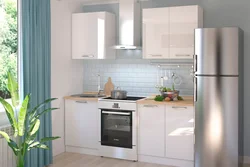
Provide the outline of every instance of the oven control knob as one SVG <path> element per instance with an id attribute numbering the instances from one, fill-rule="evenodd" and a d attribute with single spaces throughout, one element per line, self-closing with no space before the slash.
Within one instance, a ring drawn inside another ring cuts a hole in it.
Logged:
<path id="1" fill-rule="evenodd" d="M 119 105 L 119 103 L 114 103 L 113 106 L 113 108 L 120 108 Z"/>

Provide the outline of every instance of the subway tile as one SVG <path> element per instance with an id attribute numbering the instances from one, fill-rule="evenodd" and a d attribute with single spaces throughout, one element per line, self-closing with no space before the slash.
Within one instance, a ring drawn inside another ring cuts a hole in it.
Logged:
<path id="1" fill-rule="evenodd" d="M 136 60 L 128 60 L 124 59 L 124 60 L 119 59 L 117 60 L 109 60 L 94 62 L 96 61 L 88 61 L 84 62 L 83 72 L 84 82 L 83 80 L 84 91 L 95 91 L 97 88 L 97 74 L 100 73 L 101 77 L 101 86 L 103 87 L 107 81 L 110 76 L 115 86 L 120 86 L 128 90 L 129 94 L 137 96 L 154 94 L 158 94 L 158 90 L 155 87 L 157 83 L 157 71 L 160 76 L 165 76 L 165 70 L 170 80 L 164 81 L 165 86 L 172 87 L 172 83 L 173 81 L 169 75 L 170 70 L 170 75 L 174 72 L 181 77 L 182 81 L 181 85 L 174 86 L 181 91 L 183 95 L 193 95 L 193 79 L 190 75 L 190 68 L 182 68 L 172 67 L 168 69 L 160 70 L 155 66 L 150 65 L 148 61 L 140 60 L 134 59 Z M 126 52 L 122 54 L 127 54 Z"/>

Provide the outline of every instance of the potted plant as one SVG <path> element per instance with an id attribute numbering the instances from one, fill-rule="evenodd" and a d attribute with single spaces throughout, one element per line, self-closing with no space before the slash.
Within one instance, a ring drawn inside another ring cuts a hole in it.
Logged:
<path id="1" fill-rule="evenodd" d="M 25 167 L 25 157 L 26 153 L 33 149 L 37 148 L 44 149 L 49 149 L 45 142 L 55 140 L 61 137 L 46 137 L 37 142 L 36 137 L 39 130 L 40 124 L 40 117 L 44 114 L 52 111 L 58 108 L 50 108 L 40 112 L 38 111 L 47 104 L 56 99 L 54 98 L 49 99 L 40 104 L 33 109 L 28 109 L 29 104 L 31 95 L 27 95 L 19 107 L 19 102 L 18 85 L 13 76 L 8 72 L 8 89 L 11 95 L 12 101 L 12 105 L 7 102 L 7 101 L 0 97 L 0 101 L 5 109 L 9 122 L 14 132 L 15 141 L 14 142 L 6 132 L 0 131 L 0 135 L 1 135 L 5 138 L 7 142 L 9 147 L 13 150 L 13 152 L 16 157 L 16 163 L 17 167 Z"/>

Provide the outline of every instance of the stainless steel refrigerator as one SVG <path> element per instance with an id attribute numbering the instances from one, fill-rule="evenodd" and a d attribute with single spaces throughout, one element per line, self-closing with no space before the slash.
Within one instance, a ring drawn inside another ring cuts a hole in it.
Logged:
<path id="1" fill-rule="evenodd" d="M 221 28 L 217 29 L 213 28 L 205 28 L 203 29 L 195 29 L 195 44 L 194 67 L 195 76 L 194 81 L 195 125 L 195 167 L 240 167 L 242 163 L 243 149 L 243 67 L 243 31 L 239 28 Z"/>

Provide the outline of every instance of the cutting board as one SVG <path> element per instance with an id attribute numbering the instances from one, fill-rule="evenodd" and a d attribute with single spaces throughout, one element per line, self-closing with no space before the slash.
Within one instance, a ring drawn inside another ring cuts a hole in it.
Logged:
<path id="1" fill-rule="evenodd" d="M 114 90 L 114 83 L 113 85 L 112 80 L 110 76 L 108 79 L 108 81 L 105 85 L 104 87 L 104 91 L 105 95 L 110 96 L 111 95 L 111 91 Z"/>

